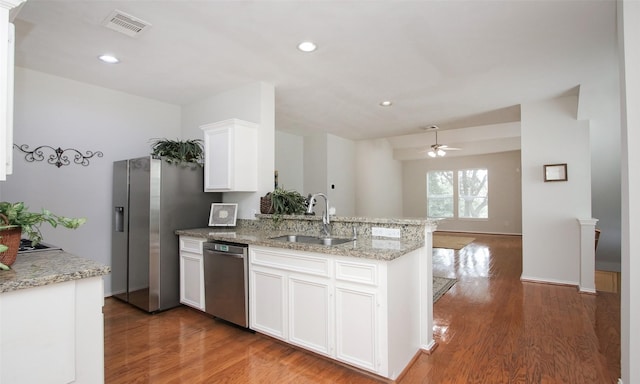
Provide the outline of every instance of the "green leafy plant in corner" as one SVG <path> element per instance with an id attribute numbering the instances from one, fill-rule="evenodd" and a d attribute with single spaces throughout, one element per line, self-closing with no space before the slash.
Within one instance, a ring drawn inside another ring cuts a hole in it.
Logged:
<path id="1" fill-rule="evenodd" d="M 173 164 L 190 163 L 201 165 L 203 164 L 203 158 L 204 154 L 202 140 L 198 139 L 186 140 L 182 141 L 178 140 L 171 140 L 165 138 L 161 139 L 153 139 L 152 144 L 152 155 L 163 157 L 168 162 Z"/>
<path id="2" fill-rule="evenodd" d="M 74 230 L 86 222 L 86 218 L 70 218 L 57 215 L 45 209 L 39 212 L 30 212 L 23 202 L 9 203 L 11 202 L 0 202 L 0 236 L 1 230 L 21 227 L 23 232 L 31 241 L 33 245 L 38 244 L 42 239 L 42 235 L 40 229 L 41 224 L 46 223 L 55 228 L 59 225 Z"/>

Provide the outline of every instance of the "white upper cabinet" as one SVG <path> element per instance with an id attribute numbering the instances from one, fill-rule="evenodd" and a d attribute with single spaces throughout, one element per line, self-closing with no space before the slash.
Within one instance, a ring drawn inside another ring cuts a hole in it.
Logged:
<path id="1" fill-rule="evenodd" d="M 25 0 L 2 0 L 0 3 L 0 180 L 6 180 L 6 175 L 12 173 L 13 120 L 14 64 L 14 54 L 15 38 L 14 27 L 10 20 L 10 10 L 22 4 Z"/>
<path id="2" fill-rule="evenodd" d="M 204 125 L 200 127 L 204 133 L 204 140 L 205 162 L 204 166 L 205 174 L 204 186 L 206 192 L 253 192 L 257 191 L 258 167 L 258 124 L 236 119 L 230 119 L 219 122 Z"/>

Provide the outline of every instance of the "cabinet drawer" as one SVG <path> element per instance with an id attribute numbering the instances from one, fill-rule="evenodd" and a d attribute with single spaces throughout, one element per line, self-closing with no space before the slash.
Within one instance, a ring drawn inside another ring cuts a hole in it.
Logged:
<path id="1" fill-rule="evenodd" d="M 358 283 L 376 286 L 378 285 L 378 266 L 374 263 L 370 263 L 354 262 L 342 260 L 336 260 L 335 269 L 336 267 L 336 280 Z"/>
<path id="2" fill-rule="evenodd" d="M 180 237 L 180 250 L 199 254 L 203 254 L 203 248 L 202 246 L 205 241 L 204 239 L 193 238 L 187 237 Z"/>
<path id="3" fill-rule="evenodd" d="M 290 271 L 300 272 L 318 276 L 329 277 L 330 273 L 330 263 L 328 258 L 308 255 L 302 252 L 290 253 L 286 251 L 272 251 L 271 249 L 255 248 L 250 248 L 251 262 L 254 265 L 258 265 Z"/>

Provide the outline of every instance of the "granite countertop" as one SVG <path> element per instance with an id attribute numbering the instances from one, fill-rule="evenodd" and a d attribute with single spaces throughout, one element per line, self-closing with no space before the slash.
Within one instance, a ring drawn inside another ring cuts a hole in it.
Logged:
<path id="1" fill-rule="evenodd" d="M 291 234 L 306 235 L 321 235 L 307 232 L 268 230 L 256 228 L 237 228 L 233 227 L 224 229 L 218 228 L 205 228 L 185 229 L 176 231 L 177 235 L 203 238 L 209 240 L 219 240 L 248 245 L 255 245 L 286 249 L 290 249 L 335 255 L 382 260 L 392 260 L 424 246 L 424 239 L 418 238 L 380 238 L 368 236 L 358 236 L 356 241 L 330 246 L 302 243 L 294 243 L 282 241 L 272 240 L 273 237 Z"/>
<path id="2" fill-rule="evenodd" d="M 8 292 L 63 282 L 104 275 L 110 273 L 111 268 L 84 257 L 74 255 L 61 250 L 53 250 L 18 254 L 15 262 L 8 271 L 0 270 L 0 293 Z"/>

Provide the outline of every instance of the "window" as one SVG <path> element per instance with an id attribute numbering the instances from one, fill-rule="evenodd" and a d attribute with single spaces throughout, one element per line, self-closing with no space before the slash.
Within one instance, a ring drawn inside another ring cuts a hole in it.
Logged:
<path id="1" fill-rule="evenodd" d="M 457 178 L 454 179 L 454 171 L 431 171 L 427 173 L 427 216 L 433 218 L 473 218 L 484 219 L 488 218 L 488 173 L 487 169 L 466 169 L 457 171 Z"/>
<path id="2" fill-rule="evenodd" d="M 449 218 L 454 217 L 454 194 L 453 171 L 433 171 L 427 173 L 427 191 L 428 217 L 441 218 Z"/>
<path id="3" fill-rule="evenodd" d="M 458 218 L 488 218 L 488 194 L 487 173 L 487 169 L 475 169 L 471 170 L 458 170 Z"/>

